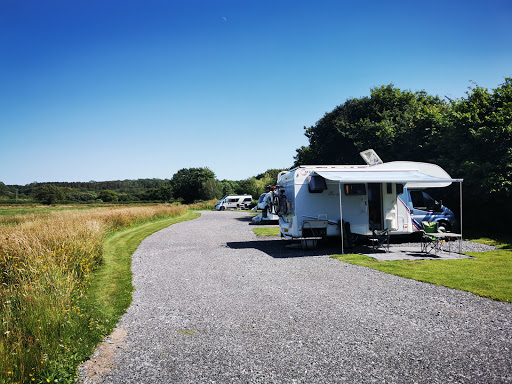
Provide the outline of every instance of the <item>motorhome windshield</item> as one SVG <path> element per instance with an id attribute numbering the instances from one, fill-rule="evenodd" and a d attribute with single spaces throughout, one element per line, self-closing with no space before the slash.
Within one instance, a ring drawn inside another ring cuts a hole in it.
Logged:
<path id="1" fill-rule="evenodd" d="M 429 195 L 425 192 L 418 190 L 411 190 L 410 192 L 411 200 L 415 209 L 419 209 L 429 211 L 434 211 L 439 208 L 439 204 Z"/>

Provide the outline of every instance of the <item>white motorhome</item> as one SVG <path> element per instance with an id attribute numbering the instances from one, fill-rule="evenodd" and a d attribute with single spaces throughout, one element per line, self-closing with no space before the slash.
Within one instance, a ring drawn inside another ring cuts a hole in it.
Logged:
<path id="1" fill-rule="evenodd" d="M 249 209 L 252 203 L 252 195 L 226 195 L 215 205 L 215 209 L 221 211 L 227 209 Z"/>
<path id="2" fill-rule="evenodd" d="M 345 223 L 342 229 L 358 235 L 371 236 L 373 231 L 387 229 L 392 234 L 406 234 L 414 231 L 410 210 L 396 197 L 403 193 L 404 187 L 411 188 L 444 187 L 463 180 L 453 179 L 440 167 L 434 164 L 402 161 L 383 163 L 372 150 L 368 165 L 333 165 L 318 166 L 310 165 L 300 166 L 287 172 L 283 172 L 278 176 L 276 210 L 280 218 L 279 222 L 281 234 L 286 238 L 296 238 L 300 239 L 336 236 L 342 236 L 341 223 Z"/>

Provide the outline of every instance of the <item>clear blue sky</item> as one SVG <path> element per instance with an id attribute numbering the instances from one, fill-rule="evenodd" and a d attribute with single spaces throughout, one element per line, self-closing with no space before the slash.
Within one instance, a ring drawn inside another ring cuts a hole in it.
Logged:
<path id="1" fill-rule="evenodd" d="M 27 184 L 34 181 L 77 181 L 149 178 L 169 178 L 181 168 L 208 166 L 221 179 L 244 179 L 274 168 L 289 167 L 297 148 L 308 143 L 302 127 L 313 125 L 326 113 L 349 98 L 369 96 L 370 88 L 391 83 L 400 88 L 455 98 L 464 97 L 471 80 L 484 87 L 495 88 L 512 74 L 512 0 L 355 1 L 335 0 L 300 1 L 296 0 L 147 0 L 143 1 L 67 0 L 0 0 L 0 180 L 6 184 Z"/>

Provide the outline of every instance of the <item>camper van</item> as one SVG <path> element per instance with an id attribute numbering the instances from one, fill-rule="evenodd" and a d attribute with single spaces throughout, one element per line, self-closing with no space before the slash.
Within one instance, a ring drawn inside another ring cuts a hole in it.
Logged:
<path id="1" fill-rule="evenodd" d="M 404 192 L 402 194 L 398 195 L 399 203 L 402 204 L 411 216 L 412 225 L 414 230 L 420 230 L 422 227 L 421 223 L 425 221 L 428 222 L 436 222 L 438 228 L 448 232 L 458 230 L 458 222 L 453 212 L 429 195 L 428 193 L 421 189 L 412 189 L 404 188 Z"/>
<path id="2" fill-rule="evenodd" d="M 345 231 L 364 236 L 370 236 L 376 231 L 387 229 L 392 234 L 407 234 L 416 231 L 411 214 L 415 212 L 408 207 L 409 200 L 398 199 L 404 192 L 419 189 L 430 187 L 444 187 L 463 180 L 453 179 L 440 167 L 434 164 L 403 161 L 384 163 L 373 152 L 371 162 L 367 160 L 367 165 L 299 166 L 287 172 L 282 172 L 278 177 L 274 211 L 279 215 L 280 232 L 283 237 L 300 239 L 339 236 Z"/>
<path id="3" fill-rule="evenodd" d="M 252 195 L 226 195 L 215 205 L 215 209 L 222 211 L 226 209 L 249 209 L 252 203 Z"/>

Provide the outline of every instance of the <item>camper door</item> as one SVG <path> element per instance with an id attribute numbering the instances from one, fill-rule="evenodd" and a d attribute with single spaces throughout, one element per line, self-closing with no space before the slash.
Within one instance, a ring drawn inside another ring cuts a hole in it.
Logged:
<path id="1" fill-rule="evenodd" d="M 368 235 L 369 226 L 368 223 L 369 212 L 368 199 L 368 193 L 367 184 L 362 183 L 341 184 L 343 190 L 342 195 L 342 207 L 343 221 L 350 223 L 351 232 L 360 235 Z"/>
<path id="2" fill-rule="evenodd" d="M 372 229 L 378 230 L 386 229 L 393 230 L 397 230 L 397 208 L 396 185 L 395 183 L 368 183 L 369 225 L 370 232 Z"/>

